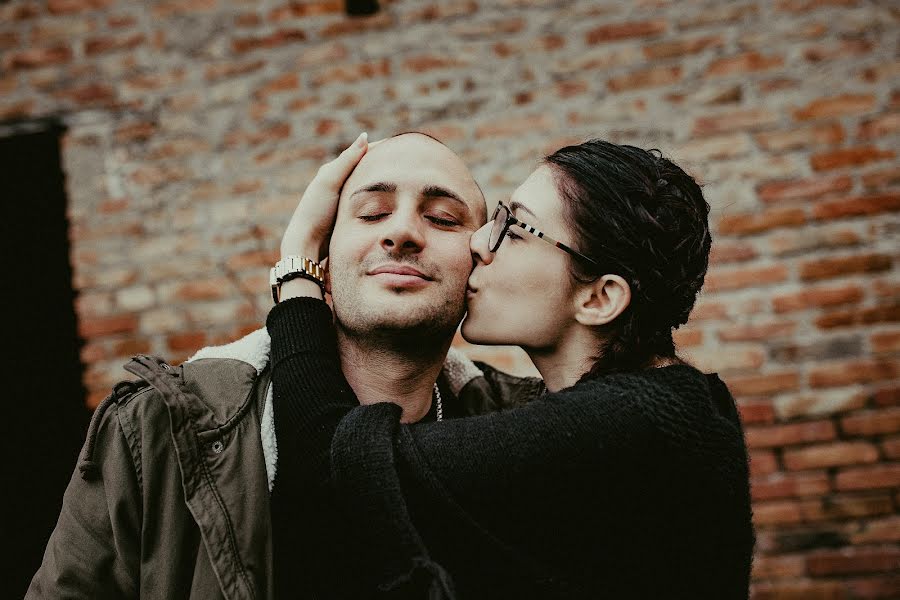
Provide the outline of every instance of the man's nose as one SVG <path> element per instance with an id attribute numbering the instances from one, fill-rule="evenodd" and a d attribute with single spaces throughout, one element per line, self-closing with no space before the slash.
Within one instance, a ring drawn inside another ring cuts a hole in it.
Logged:
<path id="1" fill-rule="evenodd" d="M 492 226 L 492 223 L 487 223 L 474 233 L 470 239 L 470 248 L 472 255 L 474 265 L 482 264 L 486 265 L 491 263 L 494 255 L 489 249 L 489 239 Z"/>
<path id="2" fill-rule="evenodd" d="M 381 244 L 384 249 L 390 252 L 419 252 L 425 245 L 425 239 L 420 216 L 412 213 L 394 212 L 385 224 L 386 227 L 382 236 Z"/>

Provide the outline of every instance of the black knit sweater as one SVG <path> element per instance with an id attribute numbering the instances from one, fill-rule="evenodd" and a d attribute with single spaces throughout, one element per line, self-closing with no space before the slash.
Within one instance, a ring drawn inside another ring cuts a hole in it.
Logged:
<path id="1" fill-rule="evenodd" d="M 272 496 L 276 597 L 519 598 L 704 598 L 720 600 L 747 598 L 753 545 L 747 455 L 734 401 L 720 378 L 680 365 L 592 379 L 558 393 L 547 394 L 522 407 L 486 415 L 407 425 L 399 423 L 401 408 L 389 403 L 360 407 L 340 370 L 331 312 L 321 300 L 300 297 L 274 306 L 266 323 L 272 339 L 274 409 L 279 462 Z"/>

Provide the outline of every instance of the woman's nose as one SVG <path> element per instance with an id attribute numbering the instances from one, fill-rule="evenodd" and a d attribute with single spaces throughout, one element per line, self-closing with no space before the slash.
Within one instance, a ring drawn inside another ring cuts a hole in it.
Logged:
<path id="1" fill-rule="evenodd" d="M 472 255 L 474 264 L 490 264 L 493 259 L 493 254 L 489 249 L 489 239 L 492 223 L 487 223 L 474 233 L 470 240 L 470 248 Z"/>

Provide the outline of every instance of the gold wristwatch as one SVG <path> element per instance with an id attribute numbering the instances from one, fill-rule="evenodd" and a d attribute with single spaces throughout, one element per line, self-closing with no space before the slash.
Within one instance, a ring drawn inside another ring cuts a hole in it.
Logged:
<path id="1" fill-rule="evenodd" d="M 289 255 L 278 261 L 275 266 L 270 269 L 270 282 L 273 299 L 275 303 L 279 303 L 280 289 L 283 283 L 295 278 L 304 278 L 319 284 L 324 296 L 325 291 L 324 270 L 319 263 L 309 258 L 297 255 Z"/>

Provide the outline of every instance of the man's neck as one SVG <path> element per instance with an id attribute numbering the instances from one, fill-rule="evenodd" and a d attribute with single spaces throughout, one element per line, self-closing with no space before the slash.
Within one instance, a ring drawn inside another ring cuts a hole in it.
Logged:
<path id="1" fill-rule="evenodd" d="M 433 339 L 423 340 L 417 344 L 405 343 L 401 346 L 379 343 L 373 345 L 371 338 L 364 342 L 339 328 L 337 342 L 342 371 L 361 404 L 366 405 L 382 402 L 392 402 L 402 407 L 401 423 L 410 423 L 419 421 L 427 414 L 431 406 L 434 385 L 444 363 L 452 339 L 448 339 L 442 344 Z"/>

